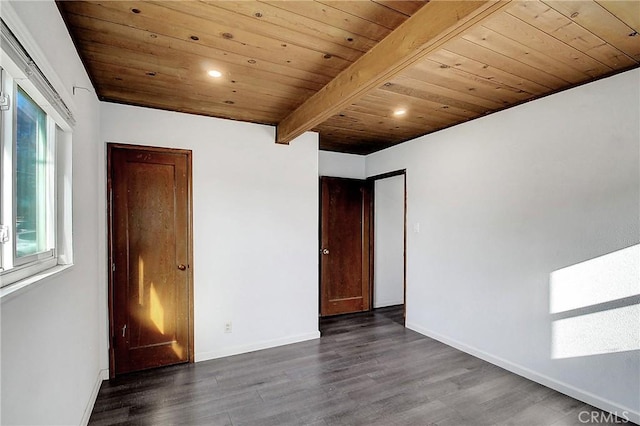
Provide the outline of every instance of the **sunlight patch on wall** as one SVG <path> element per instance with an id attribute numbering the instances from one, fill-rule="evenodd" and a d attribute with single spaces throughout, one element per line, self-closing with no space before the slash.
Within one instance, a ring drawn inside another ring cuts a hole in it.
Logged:
<path id="1" fill-rule="evenodd" d="M 552 358 L 556 359 L 561 358 L 575 357 L 635 350 L 640 349 L 640 305 L 633 305 L 554 321 L 552 325 Z"/>
<path id="2" fill-rule="evenodd" d="M 551 355 L 553 359 L 585 356 L 625 351 L 640 350 L 640 244 L 555 271 L 550 275 L 550 311 L 552 323 Z"/>
<path id="3" fill-rule="evenodd" d="M 640 245 L 635 245 L 627 248 L 555 271 L 551 274 L 550 291 L 550 313 L 557 313 L 619 299 L 640 294 Z"/>

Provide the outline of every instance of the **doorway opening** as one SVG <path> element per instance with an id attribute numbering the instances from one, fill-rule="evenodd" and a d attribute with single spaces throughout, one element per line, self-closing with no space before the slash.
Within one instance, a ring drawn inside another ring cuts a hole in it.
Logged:
<path id="1" fill-rule="evenodd" d="M 372 243 L 371 263 L 372 271 L 372 309 L 388 310 L 402 305 L 402 319 L 403 325 L 406 314 L 405 302 L 406 298 L 406 169 L 374 176 L 367 180 L 372 181 L 373 194 L 371 239 Z"/>
<path id="2" fill-rule="evenodd" d="M 400 170 L 361 180 L 330 177 L 320 177 L 320 246 L 319 263 L 320 267 L 319 308 L 320 317 L 324 317 L 370 311 L 374 309 L 401 310 L 404 325 L 406 289 L 406 170 Z"/>

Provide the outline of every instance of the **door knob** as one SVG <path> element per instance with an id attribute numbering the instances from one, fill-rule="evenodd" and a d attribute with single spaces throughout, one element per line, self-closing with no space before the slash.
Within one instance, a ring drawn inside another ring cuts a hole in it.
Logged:
<path id="1" fill-rule="evenodd" d="M 180 264 L 179 266 L 178 264 L 178 269 L 183 271 L 186 270 L 186 266 L 184 264 Z"/>
<path id="2" fill-rule="evenodd" d="M 327 255 L 329 254 L 329 250 L 325 248 L 323 250 L 322 248 L 322 253 L 323 255 Z"/>

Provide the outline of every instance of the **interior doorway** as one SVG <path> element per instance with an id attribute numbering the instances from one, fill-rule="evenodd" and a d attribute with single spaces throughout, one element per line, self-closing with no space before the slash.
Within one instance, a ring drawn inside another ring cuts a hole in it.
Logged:
<path id="1" fill-rule="evenodd" d="M 372 263 L 373 288 L 372 295 L 372 305 L 374 309 L 405 305 L 406 293 L 406 169 L 371 177 L 373 188 L 372 240 L 373 244 Z"/>
<path id="2" fill-rule="evenodd" d="M 406 170 L 400 170 L 362 180 L 332 177 L 320 177 L 320 252 L 319 257 L 320 271 L 320 316 L 324 317 L 401 306 L 404 320 L 406 293 Z"/>

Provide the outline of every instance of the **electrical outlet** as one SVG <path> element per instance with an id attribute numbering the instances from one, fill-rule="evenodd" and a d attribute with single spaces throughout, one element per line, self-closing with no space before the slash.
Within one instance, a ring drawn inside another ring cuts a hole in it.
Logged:
<path id="1" fill-rule="evenodd" d="M 230 321 L 225 323 L 224 330 L 225 333 L 231 333 L 232 331 L 232 322 Z"/>

